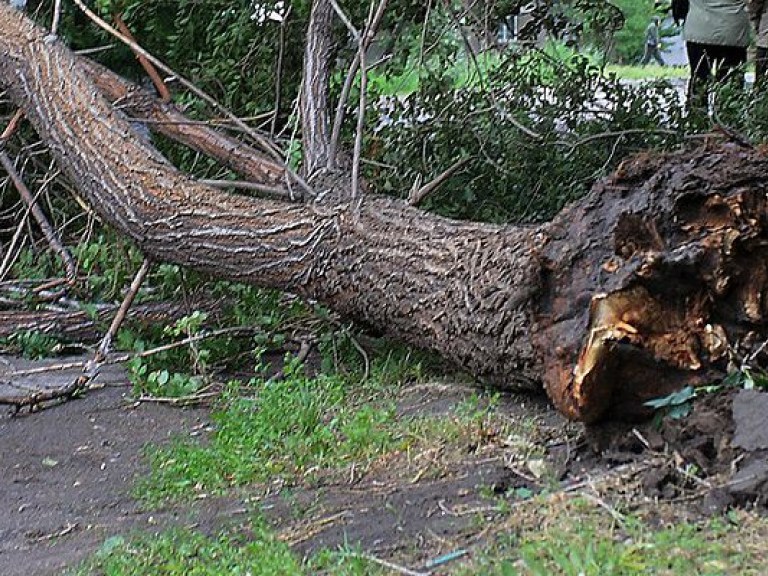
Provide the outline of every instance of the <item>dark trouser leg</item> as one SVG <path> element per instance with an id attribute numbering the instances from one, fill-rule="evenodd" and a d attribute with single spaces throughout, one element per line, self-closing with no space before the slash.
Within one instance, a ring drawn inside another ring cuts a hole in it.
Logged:
<path id="1" fill-rule="evenodd" d="M 653 50 L 653 56 L 658 64 L 662 66 L 666 65 L 662 57 L 659 49 L 658 46 Z"/>
<path id="2" fill-rule="evenodd" d="M 707 45 L 693 42 L 687 42 L 686 47 L 691 73 L 688 85 L 687 103 L 689 110 L 696 109 L 700 109 L 707 110 L 707 84 L 711 74 L 711 61 L 707 52 Z"/>
<path id="3" fill-rule="evenodd" d="M 766 74 L 768 71 L 768 48 L 761 47 L 757 47 L 755 58 L 755 86 L 764 82 L 766 78 Z"/>
<path id="4" fill-rule="evenodd" d="M 747 57 L 747 47 L 718 46 L 716 47 L 710 47 L 709 51 L 711 58 L 719 63 L 716 76 L 717 80 L 721 82 L 734 78 L 739 84 L 743 86 L 743 72 L 737 79 L 738 68 L 746 63 Z"/>
<path id="5" fill-rule="evenodd" d="M 648 64 L 651 58 L 652 54 L 653 48 L 651 45 L 647 44 L 645 46 L 645 51 L 640 64 L 644 66 Z"/>

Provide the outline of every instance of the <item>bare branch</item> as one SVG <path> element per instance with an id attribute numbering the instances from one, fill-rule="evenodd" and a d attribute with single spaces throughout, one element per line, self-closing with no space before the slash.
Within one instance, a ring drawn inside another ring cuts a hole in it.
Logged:
<path id="1" fill-rule="evenodd" d="M 466 165 L 471 159 L 466 157 L 459 160 L 452 165 L 431 181 L 417 189 L 413 189 L 409 195 L 408 202 L 411 206 L 416 206 L 422 202 L 424 198 L 438 188 L 454 174 Z"/>
<path id="2" fill-rule="evenodd" d="M 80 8 L 83 13 L 97 25 L 130 47 L 136 54 L 140 54 L 155 66 L 168 74 L 175 76 L 182 85 L 223 114 L 246 133 L 276 161 L 282 162 L 282 156 L 270 141 L 257 133 L 224 106 L 211 96 L 196 86 L 182 75 L 173 70 L 130 39 L 126 37 L 98 16 L 85 5 L 82 0 L 74 0 L 75 4 Z M 286 174 L 301 187 L 303 191 L 314 197 L 314 193 L 307 183 L 287 166 L 285 166 Z"/>
<path id="3" fill-rule="evenodd" d="M 107 332 L 103 338 L 100 344 L 93 362 L 97 365 L 105 359 L 111 348 L 112 341 L 116 336 L 119 329 L 125 319 L 129 309 L 136 297 L 140 288 L 150 269 L 151 264 L 148 259 L 144 259 L 131 284 Z"/>
<path id="4" fill-rule="evenodd" d="M 153 65 L 142 54 L 137 52 L 136 56 L 140 64 L 147 74 L 153 83 L 159 95 L 162 102 L 166 103 L 171 100 L 171 95 L 167 86 Z M 124 21 L 120 13 L 114 13 L 113 18 L 119 31 L 127 38 L 136 43 L 135 38 Z"/>
<path id="5" fill-rule="evenodd" d="M 35 199 L 30 191 L 15 168 L 13 163 L 5 151 L 0 151 L 0 164 L 10 177 L 20 196 L 28 208 L 43 233 L 48 243 L 53 250 L 61 259 L 66 271 L 67 281 L 74 282 L 77 273 L 75 264 L 70 253 L 61 243 L 41 208 L 37 204 Z"/>
<path id="6" fill-rule="evenodd" d="M 329 170 L 335 168 L 337 152 L 345 114 L 344 110 L 357 72 L 361 67 L 361 54 L 364 56 L 374 37 L 385 12 L 388 0 L 381 0 L 372 19 L 370 19 L 362 38 L 352 26 L 352 33 L 358 41 L 359 50 L 349 67 L 336 108 L 329 148 L 328 165 Z M 361 95 L 365 93 L 361 87 Z M 338 8 L 338 12 L 344 13 Z"/>

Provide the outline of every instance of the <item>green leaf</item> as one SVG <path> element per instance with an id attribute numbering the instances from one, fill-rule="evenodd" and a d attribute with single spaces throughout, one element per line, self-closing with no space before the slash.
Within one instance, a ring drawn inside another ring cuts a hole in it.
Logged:
<path id="1" fill-rule="evenodd" d="M 682 405 L 695 398 L 695 391 L 693 387 L 688 386 L 680 390 L 672 393 L 664 397 L 650 400 L 644 403 L 644 405 L 655 409 Z"/>
<path id="2" fill-rule="evenodd" d="M 157 383 L 161 386 L 165 386 L 168 382 L 170 378 L 170 374 L 169 374 L 168 370 L 161 370 L 157 377 Z"/>

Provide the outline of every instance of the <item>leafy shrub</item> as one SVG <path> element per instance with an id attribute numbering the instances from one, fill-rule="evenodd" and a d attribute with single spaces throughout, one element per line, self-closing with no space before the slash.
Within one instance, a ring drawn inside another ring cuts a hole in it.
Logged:
<path id="1" fill-rule="evenodd" d="M 566 203 L 582 195 L 597 180 L 629 154 L 652 147 L 668 148 L 680 144 L 687 130 L 684 107 L 676 88 L 666 81 L 631 86 L 605 74 L 585 56 L 573 54 L 565 62 L 540 51 L 515 53 L 489 72 L 484 84 L 445 92 L 438 86 L 424 85 L 421 91 L 405 98 L 387 99 L 387 119 L 382 124 L 378 112 L 372 120 L 380 121 L 368 143 L 368 153 L 380 163 L 368 170 L 368 176 L 382 192 L 400 194 L 411 189 L 415 182 L 431 180 L 462 157 L 469 163 L 423 203 L 425 208 L 456 218 L 502 222 L 539 221 L 549 218 Z"/>

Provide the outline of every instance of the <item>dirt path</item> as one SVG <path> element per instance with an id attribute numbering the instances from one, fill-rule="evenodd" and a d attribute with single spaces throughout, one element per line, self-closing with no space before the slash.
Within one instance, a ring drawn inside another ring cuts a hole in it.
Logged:
<path id="1" fill-rule="evenodd" d="M 301 556 L 349 545 L 381 558 L 423 567 L 431 559 L 482 544 L 496 524 L 510 521 L 496 496 L 503 495 L 509 506 L 516 506 L 518 491 L 534 495 L 559 483 L 565 495 L 585 486 L 606 501 L 631 498 L 639 511 L 650 502 L 674 502 L 692 520 L 721 514 L 731 506 L 768 502 L 768 438 L 762 432 L 768 394 L 752 391 L 730 391 L 700 401 L 686 420 L 669 420 L 661 429 L 651 423 L 628 428 L 608 426 L 585 433 L 581 428 L 566 423 L 542 398 L 499 396 L 499 409 L 508 425 L 505 433 L 481 426 L 467 437 L 388 454 L 365 466 L 320 472 L 307 484 L 250 486 L 224 496 L 159 510 L 143 510 L 132 494 L 137 479 L 148 470 L 142 455 L 144 445 L 163 443 L 175 436 L 205 435 L 210 428 L 208 410 L 131 403 L 123 370 L 113 367 L 100 376 L 104 389 L 89 392 L 85 397 L 39 413 L 14 417 L 5 412 L 0 417 L 0 575 L 57 575 L 79 563 L 112 536 L 159 531 L 171 525 L 188 526 L 212 535 L 224 528 L 247 533 L 249 511 L 258 510 L 271 522 L 277 535 Z M 425 384 L 403 389 L 398 399 L 398 413 L 403 417 L 426 415 L 449 419 L 477 390 L 457 384 Z M 36 385 L 55 386 L 72 378 L 77 373 L 47 373 Z M 535 525 L 538 512 L 535 505 L 515 508 L 515 522 L 527 514 Z M 701 475 L 692 482 L 689 466 Z M 13 359 L 14 369 L 24 368 L 24 363 Z"/>
<path id="2" fill-rule="evenodd" d="M 208 427 L 208 410 L 187 410 L 147 404 L 136 406 L 126 397 L 129 391 L 123 370 L 113 367 L 101 375 L 102 390 L 90 392 L 83 398 L 35 414 L 11 417 L 7 412 L 0 417 L 0 469 L 2 473 L 0 497 L 0 573 L 4 576 L 61 574 L 100 547 L 107 538 L 136 531 L 155 531 L 171 525 L 191 526 L 211 534 L 225 526 L 236 529 L 248 506 L 256 505 L 273 524 L 281 539 L 289 543 L 300 556 L 349 544 L 387 558 L 409 549 L 410 558 L 424 559 L 472 543 L 477 535 L 477 511 L 489 506 L 493 495 L 525 483 L 505 466 L 504 451 L 495 445 L 462 447 L 459 452 L 445 453 L 440 447 L 415 455 L 398 454 L 377 461 L 372 467 L 335 473 L 308 486 L 287 487 L 268 497 L 257 486 L 231 497 L 206 500 L 193 505 L 161 510 L 143 511 L 132 494 L 136 478 L 147 470 L 141 449 L 148 443 L 159 444 L 174 436 L 205 434 Z M 415 413 L 449 417 L 456 406 L 476 391 L 469 387 L 440 385 L 407 389 L 399 409 L 403 415 Z M 522 408 L 518 398 L 509 405 L 526 418 L 539 413 L 555 426 L 562 421 L 544 401 L 532 401 Z M 26 381 L 27 385 L 56 386 L 69 381 L 77 372 L 46 373 L 45 381 Z M 23 369 L 29 364 L 13 359 L 14 369 Z"/>
<path id="3" fill-rule="evenodd" d="M 172 435 L 194 433 L 206 424 L 207 411 L 174 409 L 155 405 L 134 406 L 124 398 L 129 389 L 121 369 L 111 368 L 99 378 L 106 388 L 88 394 L 84 398 L 35 414 L 12 417 L 5 411 L 0 418 L 0 571 L 4 576 L 58 574 L 98 548 L 107 537 L 136 529 L 183 520 L 177 511 L 143 512 L 130 494 L 136 477 L 145 471 L 141 455 L 144 444 L 164 442 Z M 46 376 L 50 381 L 71 378 L 75 371 Z M 20 368 L 22 363 L 13 361 Z"/>

